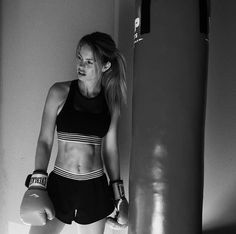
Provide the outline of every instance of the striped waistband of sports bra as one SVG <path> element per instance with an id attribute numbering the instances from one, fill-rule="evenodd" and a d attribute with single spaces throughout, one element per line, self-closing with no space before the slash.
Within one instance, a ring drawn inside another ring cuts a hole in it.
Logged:
<path id="1" fill-rule="evenodd" d="M 78 174 L 79 173 L 74 173 L 67 170 L 61 168 L 57 166 L 54 166 L 54 168 L 53 172 L 56 174 L 69 179 L 76 180 L 81 180 L 79 181 L 94 179 L 100 177 L 104 175 L 104 171 L 103 168 L 101 168 L 97 170 L 91 172 Z"/>
<path id="2" fill-rule="evenodd" d="M 75 133 L 71 133 L 63 132 L 58 131 L 57 133 L 58 137 L 58 140 L 61 141 L 77 143 L 90 144 L 97 145 L 101 145 L 102 143 L 102 138 L 97 136 L 91 136 L 83 135 Z"/>

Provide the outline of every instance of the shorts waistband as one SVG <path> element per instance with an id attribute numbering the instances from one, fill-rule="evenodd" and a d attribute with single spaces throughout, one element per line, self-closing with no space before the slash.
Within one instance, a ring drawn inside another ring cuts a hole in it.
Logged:
<path id="1" fill-rule="evenodd" d="M 96 178 L 103 176 L 104 172 L 103 168 L 90 172 L 86 173 L 81 173 L 79 174 L 71 172 L 67 170 L 61 168 L 57 166 L 54 166 L 54 170 L 53 171 L 54 173 L 63 177 L 75 180 L 88 180 Z"/>

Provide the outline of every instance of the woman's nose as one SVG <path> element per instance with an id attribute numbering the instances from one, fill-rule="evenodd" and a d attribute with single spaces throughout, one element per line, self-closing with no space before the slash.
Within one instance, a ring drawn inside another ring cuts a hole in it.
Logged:
<path id="1" fill-rule="evenodd" d="M 84 68 L 86 65 L 86 63 L 82 60 L 80 60 L 78 61 L 79 67 Z"/>

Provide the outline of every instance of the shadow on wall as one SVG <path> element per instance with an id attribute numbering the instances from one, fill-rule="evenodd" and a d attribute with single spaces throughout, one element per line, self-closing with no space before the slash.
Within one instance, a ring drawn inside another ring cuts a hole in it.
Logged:
<path id="1" fill-rule="evenodd" d="M 212 229 L 206 230 L 203 231 L 202 234 L 235 234 L 236 232 L 236 223 L 232 224 L 230 224 L 226 226 L 217 227 Z"/>

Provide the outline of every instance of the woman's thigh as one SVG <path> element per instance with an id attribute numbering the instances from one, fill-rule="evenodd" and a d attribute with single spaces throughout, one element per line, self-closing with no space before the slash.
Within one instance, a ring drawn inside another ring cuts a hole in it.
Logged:
<path id="1" fill-rule="evenodd" d="M 104 233 L 106 218 L 103 219 L 98 221 L 91 224 L 85 225 L 83 225 L 77 224 L 78 234 L 102 234 Z"/>
<path id="2" fill-rule="evenodd" d="M 29 233 L 30 234 L 59 234 L 62 230 L 65 224 L 56 218 L 55 218 L 52 220 L 47 222 L 47 224 L 43 226 L 31 226 Z"/>

